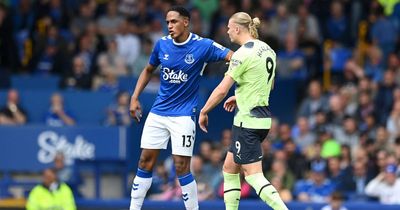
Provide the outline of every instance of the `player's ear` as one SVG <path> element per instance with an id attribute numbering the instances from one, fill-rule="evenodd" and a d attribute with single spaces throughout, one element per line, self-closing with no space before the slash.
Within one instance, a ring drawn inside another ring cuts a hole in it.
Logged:
<path id="1" fill-rule="evenodd" d="M 189 25 L 189 19 L 188 18 L 184 18 L 183 21 L 185 27 L 188 27 Z"/>
<path id="2" fill-rule="evenodd" d="M 239 33 L 240 29 L 239 26 L 236 25 L 235 28 L 235 32 L 238 33 Z"/>

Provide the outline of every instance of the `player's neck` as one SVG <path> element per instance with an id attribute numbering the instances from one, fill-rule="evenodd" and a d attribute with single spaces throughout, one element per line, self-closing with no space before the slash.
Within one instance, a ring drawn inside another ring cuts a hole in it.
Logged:
<path id="1" fill-rule="evenodd" d="M 249 34 L 248 36 L 247 34 L 242 36 L 238 39 L 238 44 L 241 45 L 243 45 L 250 41 L 256 39 L 254 38 Z"/>
<path id="2" fill-rule="evenodd" d="M 175 39 L 173 40 L 177 43 L 181 43 L 185 42 L 188 38 L 190 34 L 190 33 L 189 31 L 185 31 L 184 33 L 183 31 L 183 34 Z"/>

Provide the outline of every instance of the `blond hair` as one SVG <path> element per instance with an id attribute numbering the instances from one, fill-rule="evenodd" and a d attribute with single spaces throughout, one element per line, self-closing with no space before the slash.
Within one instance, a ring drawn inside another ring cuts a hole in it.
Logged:
<path id="1" fill-rule="evenodd" d="M 242 26 L 243 27 L 248 29 L 252 37 L 257 39 L 258 37 L 258 32 L 257 27 L 258 29 L 261 23 L 259 18 L 257 17 L 253 18 L 252 19 L 250 15 L 244 12 L 238 12 L 233 15 L 232 15 L 231 19 L 237 24 Z"/>

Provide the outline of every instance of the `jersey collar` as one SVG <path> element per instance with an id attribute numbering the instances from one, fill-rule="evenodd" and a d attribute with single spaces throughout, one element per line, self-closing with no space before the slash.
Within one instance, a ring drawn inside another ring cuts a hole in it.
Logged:
<path id="1" fill-rule="evenodd" d="M 175 41 L 173 38 L 172 40 L 174 44 L 179 46 L 184 45 L 189 42 L 192 36 L 192 33 L 190 33 L 187 39 L 188 40 L 183 41 L 185 42 L 179 43 L 175 42 Z"/>

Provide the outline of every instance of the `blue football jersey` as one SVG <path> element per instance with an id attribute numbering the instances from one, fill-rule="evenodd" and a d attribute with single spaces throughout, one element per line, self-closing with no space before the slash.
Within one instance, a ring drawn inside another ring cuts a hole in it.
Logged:
<path id="1" fill-rule="evenodd" d="M 170 36 L 166 36 L 160 39 L 156 44 L 150 57 L 150 64 L 156 67 L 160 65 L 160 88 L 156 99 L 150 111 L 158 115 L 167 116 L 190 116 L 195 114 L 198 102 L 198 94 L 200 78 L 207 63 L 217 61 L 224 60 L 229 50 L 212 40 L 190 33 L 188 39 L 182 43 L 176 43 Z"/>

